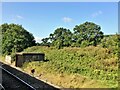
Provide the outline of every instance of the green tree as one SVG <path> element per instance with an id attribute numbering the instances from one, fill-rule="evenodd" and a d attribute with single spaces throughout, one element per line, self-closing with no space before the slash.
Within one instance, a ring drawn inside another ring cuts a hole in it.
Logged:
<path id="1" fill-rule="evenodd" d="M 23 28 L 22 25 L 14 24 L 9 24 L 5 23 L 7 24 L 2 24 L 0 27 L 2 31 L 3 36 L 2 37 L 2 53 L 5 54 L 11 54 L 13 52 L 20 52 L 24 49 L 28 47 L 36 45 L 35 42 L 33 35 Z"/>
<path id="2" fill-rule="evenodd" d="M 100 26 L 95 24 L 96 23 L 90 22 L 85 22 L 85 23 L 78 25 L 76 25 L 74 29 L 73 42 L 76 42 L 77 46 L 79 44 L 80 47 L 81 43 L 83 44 L 84 43 L 84 45 L 92 45 L 96 46 L 101 40 L 103 37 L 104 36 L 102 31 L 101 30 L 100 32 L 101 28 Z M 85 44 L 86 42 L 90 42 L 87 44 Z"/>
<path id="3" fill-rule="evenodd" d="M 43 42 L 39 45 L 46 46 L 50 46 L 51 43 L 49 42 L 49 38 L 43 38 L 41 41 Z"/>
<path id="4" fill-rule="evenodd" d="M 60 48 L 64 46 L 68 46 L 67 47 L 71 45 L 72 41 L 72 34 L 70 30 L 65 28 L 57 28 L 54 32 L 54 33 L 49 35 L 49 39 L 52 44 L 53 45 L 57 47 L 58 48 Z"/>

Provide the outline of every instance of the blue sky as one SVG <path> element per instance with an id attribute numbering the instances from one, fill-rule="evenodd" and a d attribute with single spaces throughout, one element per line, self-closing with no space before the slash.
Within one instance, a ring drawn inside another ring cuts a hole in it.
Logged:
<path id="1" fill-rule="evenodd" d="M 87 21 L 93 22 L 101 26 L 102 29 L 101 29 L 104 33 L 105 34 L 114 34 L 118 32 L 118 3 L 116 2 L 76 2 L 77 3 L 69 2 L 44 2 L 46 3 L 40 2 L 4 2 L 2 5 L 2 23 L 14 23 L 22 25 L 25 29 L 32 33 L 38 42 L 41 38 L 43 38 L 49 36 L 49 34 L 54 32 L 55 29 L 60 27 L 64 27 L 73 31 L 74 26 L 77 25 L 81 24 Z"/>

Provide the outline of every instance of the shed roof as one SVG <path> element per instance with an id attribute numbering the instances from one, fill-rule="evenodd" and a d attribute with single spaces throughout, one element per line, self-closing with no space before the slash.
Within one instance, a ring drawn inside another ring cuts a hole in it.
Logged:
<path id="1" fill-rule="evenodd" d="M 16 53 L 16 55 L 42 55 L 40 54 L 44 55 L 44 53 L 37 53 L 31 52 L 29 53 L 24 52 L 20 53 Z"/>

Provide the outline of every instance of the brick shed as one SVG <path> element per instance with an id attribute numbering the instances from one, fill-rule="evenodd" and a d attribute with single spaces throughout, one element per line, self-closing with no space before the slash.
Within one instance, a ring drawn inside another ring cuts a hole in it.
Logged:
<path id="1" fill-rule="evenodd" d="M 43 53 L 16 53 L 16 59 L 15 66 L 20 67 L 22 66 L 24 62 L 37 61 L 43 61 L 45 56 L 45 54 Z"/>

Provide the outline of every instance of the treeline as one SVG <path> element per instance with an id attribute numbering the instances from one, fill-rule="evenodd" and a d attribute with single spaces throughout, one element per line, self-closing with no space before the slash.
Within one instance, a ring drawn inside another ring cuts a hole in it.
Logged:
<path id="1" fill-rule="evenodd" d="M 78 25 L 75 26 L 72 33 L 70 30 L 71 29 L 67 29 L 62 27 L 58 28 L 52 33 L 47 37 L 42 39 L 42 43 L 36 43 L 34 36 L 29 32 L 22 27 L 22 25 L 14 24 L 7 24 L 7 23 L 0 25 L 0 29 L 2 33 L 2 38 L 0 35 L 0 37 L 2 40 L 2 44 L 0 44 L 0 47 L 2 47 L 2 54 L 5 55 L 9 55 L 16 52 L 20 52 L 24 50 L 25 48 L 38 45 L 41 46 L 53 46 L 57 48 L 58 49 L 65 47 L 82 47 L 91 46 L 95 46 L 99 45 L 103 47 L 113 49 L 114 52 L 117 53 L 118 45 L 118 39 L 117 34 L 112 36 L 110 35 L 103 35 L 105 34 L 101 31 L 101 27 L 98 25 L 92 22 L 85 22 L 85 23 Z"/>
<path id="2" fill-rule="evenodd" d="M 101 30 L 101 27 L 98 25 L 92 22 L 85 22 L 85 23 L 78 25 L 75 26 L 73 30 L 73 34 L 69 29 L 64 28 L 60 27 L 62 28 L 58 28 L 53 32 L 55 33 L 52 33 L 48 36 L 50 37 L 44 38 L 42 39 L 42 43 L 39 45 L 54 46 L 59 49 L 63 47 L 70 47 L 68 46 L 75 47 L 84 47 L 92 45 L 93 46 L 97 46 L 99 43 L 100 45 L 100 43 L 104 36 L 104 34 Z"/>

